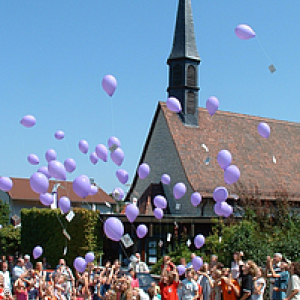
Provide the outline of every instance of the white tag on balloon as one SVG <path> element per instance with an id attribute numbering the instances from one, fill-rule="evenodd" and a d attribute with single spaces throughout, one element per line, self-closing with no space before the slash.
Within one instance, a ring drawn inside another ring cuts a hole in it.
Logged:
<path id="1" fill-rule="evenodd" d="M 173 234 L 169 233 L 167 235 L 167 242 L 170 242 L 171 240 L 172 235 Z"/>
<path id="2" fill-rule="evenodd" d="M 273 163 L 276 164 L 277 162 L 276 158 L 277 157 L 273 156 Z"/>
<path id="3" fill-rule="evenodd" d="M 163 241 L 161 239 L 158 244 L 159 247 L 161 248 L 163 245 Z"/>
<path id="4" fill-rule="evenodd" d="M 105 205 L 110 208 L 111 208 L 111 205 L 107 202 L 105 202 Z"/>
<path id="5" fill-rule="evenodd" d="M 201 144 L 201 146 L 206 152 L 210 152 L 209 151 L 208 147 L 204 144 Z"/>
<path id="6" fill-rule="evenodd" d="M 64 250 L 63 255 L 65 256 L 67 253 L 67 249 L 68 251 L 67 247 L 64 247 Z"/>
<path id="7" fill-rule="evenodd" d="M 71 210 L 66 216 L 66 220 L 69 222 L 71 222 L 75 215 L 75 213 Z"/>
<path id="8" fill-rule="evenodd" d="M 92 204 L 92 209 L 95 213 L 96 209 L 96 205 L 94 204 Z"/>
<path id="9" fill-rule="evenodd" d="M 191 242 L 189 238 L 186 243 L 189 248 L 191 246 Z"/>
<path id="10" fill-rule="evenodd" d="M 67 231 L 65 230 L 67 229 L 63 229 L 63 234 L 70 242 L 71 238 Z"/>
<path id="11" fill-rule="evenodd" d="M 125 234 L 121 239 L 122 242 L 125 247 L 126 248 L 127 248 L 131 247 L 134 243 L 129 234 Z"/>

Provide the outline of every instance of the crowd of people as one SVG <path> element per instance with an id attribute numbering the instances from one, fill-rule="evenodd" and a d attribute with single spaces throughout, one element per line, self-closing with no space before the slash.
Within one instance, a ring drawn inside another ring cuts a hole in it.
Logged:
<path id="1" fill-rule="evenodd" d="M 185 267 L 183 272 L 178 272 L 178 268 L 169 256 L 164 257 L 159 281 L 152 281 L 151 286 L 144 290 L 140 286 L 137 274 L 149 274 L 149 267 L 141 259 L 140 254 L 136 253 L 129 266 L 129 270 L 125 271 L 121 268 L 120 262 L 116 260 L 112 263 L 107 261 L 104 267 L 96 266 L 92 263 L 88 264 L 85 273 L 76 272 L 74 277 L 71 268 L 67 266 L 64 259 L 60 259 L 58 264 L 53 271 L 49 272 L 50 267 L 45 258 L 41 262 L 37 262 L 34 269 L 30 259 L 30 255 L 26 255 L 22 258 L 18 258 L 15 264 L 4 256 L 0 260 L 1 265 L 0 280 L 0 299 L 11 300 L 116 300 L 243 300 L 260 300 L 267 299 L 265 293 L 268 283 L 269 287 L 268 300 L 300 300 L 300 262 L 292 263 L 283 259 L 281 253 L 276 253 L 273 258 L 267 257 L 264 268 L 257 266 L 253 260 L 243 261 L 243 252 L 236 252 L 233 256 L 233 260 L 230 267 L 226 267 L 218 261 L 218 257 L 214 255 L 209 263 L 204 263 L 200 270 L 194 270 L 192 262 L 196 255 L 191 254 L 191 262 L 187 263 L 183 257 L 180 264 Z"/>

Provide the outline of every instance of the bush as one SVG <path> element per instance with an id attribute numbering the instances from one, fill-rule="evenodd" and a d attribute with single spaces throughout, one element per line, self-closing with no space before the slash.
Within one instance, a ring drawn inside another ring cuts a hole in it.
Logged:
<path id="1" fill-rule="evenodd" d="M 20 242 L 21 232 L 20 228 L 16 228 L 11 225 L 7 225 L 9 226 L 4 226 L 0 231 L 0 247 L 2 255 L 14 255 L 15 253 L 20 251 Z"/>
<path id="2" fill-rule="evenodd" d="M 32 253 L 33 248 L 38 245 L 42 246 L 43 250 L 43 257 L 47 257 L 47 260 L 52 267 L 56 267 L 59 259 L 63 257 L 64 246 L 69 248 L 65 257 L 69 266 L 73 265 L 73 260 L 78 256 L 83 256 L 90 251 L 94 252 L 97 258 L 102 251 L 103 247 L 103 243 L 102 224 L 98 217 L 99 213 L 94 211 L 80 208 L 73 208 L 75 215 L 73 219 L 70 223 L 66 220 L 65 216 L 61 214 L 60 210 L 42 209 L 32 208 L 34 209 L 23 209 L 21 212 L 22 227 L 21 236 L 21 248 L 23 253 Z M 63 234 L 63 226 L 71 237 L 70 242 Z"/>

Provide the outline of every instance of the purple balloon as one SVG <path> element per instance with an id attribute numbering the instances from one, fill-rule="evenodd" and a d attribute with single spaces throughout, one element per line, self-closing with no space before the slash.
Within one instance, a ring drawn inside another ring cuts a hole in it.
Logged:
<path id="1" fill-rule="evenodd" d="M 134 204 L 130 204 L 126 206 L 125 213 L 130 223 L 133 223 L 139 214 L 139 210 L 137 206 Z"/>
<path id="2" fill-rule="evenodd" d="M 185 273 L 186 267 L 183 265 L 178 265 L 177 268 L 179 276 L 181 276 Z"/>
<path id="3" fill-rule="evenodd" d="M 45 159 L 46 157 L 47 162 L 49 162 L 53 160 L 56 160 L 57 156 L 56 151 L 54 149 L 51 149 L 47 150 L 47 151 L 45 155 Z"/>
<path id="4" fill-rule="evenodd" d="M 222 208 L 223 213 L 224 217 L 228 217 L 233 213 L 233 209 L 232 206 L 231 206 L 227 203 L 225 201 L 224 205 L 225 204 Z"/>
<path id="5" fill-rule="evenodd" d="M 60 162 L 56 160 L 53 160 L 49 162 L 48 167 L 49 174 L 56 179 L 61 180 L 66 180 L 66 171 L 64 165 Z"/>
<path id="6" fill-rule="evenodd" d="M 124 233 L 124 228 L 123 224 L 118 218 L 114 217 L 109 217 L 104 223 L 104 231 L 107 237 L 112 240 L 115 241 L 120 241 Z"/>
<path id="7" fill-rule="evenodd" d="M 252 28 L 248 25 L 244 24 L 239 24 L 235 29 L 235 33 L 238 38 L 245 40 L 247 40 L 255 37 L 256 35 Z"/>
<path id="8" fill-rule="evenodd" d="M 39 168 L 38 171 L 39 172 L 45 175 L 48 179 L 52 177 L 51 176 L 49 173 L 48 168 L 49 167 L 43 166 Z"/>
<path id="9" fill-rule="evenodd" d="M 107 162 L 108 155 L 108 151 L 105 145 L 101 144 L 98 144 L 95 149 L 95 151 L 99 159 L 100 159 L 104 162 Z"/>
<path id="10" fill-rule="evenodd" d="M 122 149 L 120 148 L 118 148 L 112 152 L 111 153 L 110 155 L 112 160 L 115 164 L 119 166 L 123 163 L 124 157 L 124 153 Z"/>
<path id="11" fill-rule="evenodd" d="M 148 229 L 146 225 L 142 224 L 140 224 L 137 228 L 136 233 L 139 238 L 143 238 L 147 235 L 148 231 Z"/>
<path id="12" fill-rule="evenodd" d="M 226 169 L 224 173 L 224 179 L 225 183 L 229 184 L 230 185 L 238 181 L 238 180 L 240 176 L 240 172 L 239 168 L 235 165 L 232 165 L 227 168 Z"/>
<path id="13" fill-rule="evenodd" d="M 176 184 L 173 188 L 173 194 L 175 198 L 175 199 L 179 200 L 178 199 L 182 198 L 185 194 L 187 190 L 187 189 L 184 183 L 180 182 Z"/>
<path id="14" fill-rule="evenodd" d="M 182 111 L 182 109 L 180 101 L 174 97 L 169 97 L 171 98 L 168 98 L 166 103 L 169 110 L 173 112 L 178 113 Z"/>
<path id="15" fill-rule="evenodd" d="M 94 195 L 98 192 L 98 187 L 94 185 L 91 185 L 91 189 L 89 193 L 89 195 L 93 196 Z"/>
<path id="16" fill-rule="evenodd" d="M 39 172 L 35 172 L 30 178 L 30 185 L 33 191 L 40 194 L 42 193 L 46 193 L 49 187 L 49 181 L 47 177 L 43 174 Z"/>
<path id="17" fill-rule="evenodd" d="M 77 177 L 76 177 L 74 181 L 73 182 L 73 189 L 74 191 L 79 197 L 84 198 L 89 195 L 89 194 L 91 190 L 91 186 L 90 179 L 85 175 L 81 175 Z"/>
<path id="18" fill-rule="evenodd" d="M 90 160 L 94 165 L 97 164 L 97 163 L 99 159 L 96 153 L 94 152 L 93 151 L 90 155 Z"/>
<path id="19" fill-rule="evenodd" d="M 154 205 L 159 208 L 164 209 L 168 208 L 167 207 L 167 202 L 166 198 L 160 195 L 156 195 L 158 196 L 155 196 L 154 201 Z"/>
<path id="20" fill-rule="evenodd" d="M 38 165 L 39 163 L 39 158 L 38 156 L 34 154 L 29 154 L 31 155 L 28 155 L 27 159 L 30 164 L 34 165 Z"/>
<path id="21" fill-rule="evenodd" d="M 206 102 L 206 107 L 211 117 L 212 116 L 215 114 L 219 107 L 219 102 L 217 98 L 213 96 L 211 96 L 211 98 L 210 96 Z"/>
<path id="22" fill-rule="evenodd" d="M 86 154 L 88 152 L 89 146 L 87 141 L 86 140 L 82 140 L 80 141 L 78 147 L 79 145 L 79 150 L 84 154 Z"/>
<path id="23" fill-rule="evenodd" d="M 43 248 L 40 246 L 36 246 L 33 250 L 33 255 L 34 259 L 35 259 L 39 258 L 42 254 L 43 252 Z"/>
<path id="24" fill-rule="evenodd" d="M 194 192 L 191 196 L 191 202 L 194 207 L 196 207 L 201 203 L 202 199 L 201 194 L 198 192 Z"/>
<path id="25" fill-rule="evenodd" d="M 94 261 L 95 257 L 93 252 L 88 252 L 85 256 L 85 261 L 86 263 L 90 263 Z"/>
<path id="26" fill-rule="evenodd" d="M 198 257 L 197 255 L 192 261 L 192 263 L 193 267 L 196 272 L 203 266 L 203 262 L 202 258 Z"/>
<path id="27" fill-rule="evenodd" d="M 72 173 L 76 168 L 76 163 L 74 159 L 70 158 L 66 159 L 64 162 L 64 166 L 66 170 L 68 173 Z"/>
<path id="28" fill-rule="evenodd" d="M 87 264 L 84 258 L 80 257 L 78 257 L 74 260 L 73 264 L 74 268 L 80 273 L 83 273 L 85 271 Z"/>
<path id="29" fill-rule="evenodd" d="M 270 127 L 267 123 L 263 122 L 262 122 L 258 125 L 257 129 L 259 134 L 264 138 L 269 138 L 270 134 Z"/>
<path id="30" fill-rule="evenodd" d="M 222 150 L 218 153 L 217 158 L 218 163 L 223 170 L 224 170 L 230 165 L 232 160 L 232 156 L 231 153 L 227 150 Z"/>
<path id="31" fill-rule="evenodd" d="M 106 93 L 110 96 L 112 96 L 114 93 L 117 87 L 117 81 L 115 77 L 111 75 L 107 75 L 103 78 L 102 82 L 102 86 Z"/>
<path id="32" fill-rule="evenodd" d="M 214 206 L 214 212 L 219 216 L 223 216 L 223 211 L 222 207 L 224 204 L 224 202 L 217 202 Z"/>
<path id="33" fill-rule="evenodd" d="M 7 192 L 8 191 L 12 189 L 13 185 L 13 184 L 12 180 L 8 177 L 1 177 L 0 180 L 0 190 Z"/>
<path id="34" fill-rule="evenodd" d="M 163 174 L 161 177 L 161 182 L 166 185 L 169 185 L 171 181 L 171 179 L 169 175 L 167 174 Z"/>
<path id="35" fill-rule="evenodd" d="M 110 148 L 114 146 L 121 147 L 121 143 L 119 139 L 117 137 L 113 136 L 109 138 L 108 141 L 108 147 Z"/>
<path id="36" fill-rule="evenodd" d="M 63 139 L 65 135 L 63 131 L 59 130 L 55 132 L 55 138 L 59 140 L 62 140 Z"/>
<path id="37" fill-rule="evenodd" d="M 221 202 L 226 201 L 226 200 L 228 197 L 228 192 L 226 188 L 224 187 L 217 187 L 214 191 L 213 193 L 213 197 L 216 202 Z"/>
<path id="38" fill-rule="evenodd" d="M 118 187 L 119 188 L 115 188 L 112 193 L 113 198 L 117 201 L 121 201 L 122 200 L 124 196 L 124 192 L 123 189 L 122 189 Z"/>
<path id="39" fill-rule="evenodd" d="M 69 212 L 70 210 L 71 203 L 68 197 L 64 196 L 60 198 L 58 202 L 58 206 L 64 214 Z"/>
<path id="40" fill-rule="evenodd" d="M 43 193 L 45 194 L 40 194 L 40 201 L 43 205 L 48 206 L 52 205 L 53 201 L 54 203 L 54 198 L 52 194 L 48 193 Z"/>
<path id="41" fill-rule="evenodd" d="M 36 118 L 34 116 L 30 115 L 27 115 L 23 117 L 20 122 L 23 126 L 28 128 L 33 127 L 36 123 Z"/>
<path id="42" fill-rule="evenodd" d="M 125 184 L 128 182 L 129 176 L 127 171 L 123 169 L 120 169 L 116 171 L 116 176 L 120 182 L 120 183 Z"/>
<path id="43" fill-rule="evenodd" d="M 194 244 L 197 249 L 201 248 L 201 246 L 202 248 L 205 242 L 205 237 L 202 235 L 201 234 L 197 235 L 194 239 Z"/>
<path id="44" fill-rule="evenodd" d="M 148 164 L 146 163 L 144 163 L 140 165 L 138 169 L 138 172 L 139 178 L 143 180 L 144 179 L 148 176 L 150 172 L 150 168 Z"/>
<path id="45" fill-rule="evenodd" d="M 156 219 L 162 219 L 164 215 L 163 210 L 160 208 L 155 208 L 153 212 L 154 212 L 154 215 Z"/>

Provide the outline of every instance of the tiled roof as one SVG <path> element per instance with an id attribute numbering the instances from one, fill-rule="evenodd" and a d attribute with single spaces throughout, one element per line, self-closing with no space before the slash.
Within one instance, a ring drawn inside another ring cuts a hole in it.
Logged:
<path id="1" fill-rule="evenodd" d="M 165 103 L 160 102 L 158 110 L 162 109 L 175 145 L 188 180 L 194 190 L 210 194 L 218 186 L 225 186 L 233 193 L 239 195 L 245 191 L 249 193 L 260 193 L 262 198 L 274 199 L 275 195 L 283 191 L 289 195 L 289 199 L 300 200 L 300 124 L 229 112 L 219 111 L 211 118 L 204 108 L 198 108 L 199 120 L 199 127 L 185 126 L 180 120 L 177 115 L 168 110 Z M 217 153 L 223 149 L 227 149 L 232 153 L 233 159 L 232 163 L 238 166 L 241 172 L 241 176 L 238 182 L 230 187 L 224 183 L 223 171 L 217 163 Z M 257 131 L 257 127 L 260 122 L 267 122 L 271 128 L 271 133 L 268 139 L 262 138 Z M 204 161 L 208 156 L 212 159 L 207 166 Z M 206 145 L 209 150 L 207 153 L 201 145 Z"/>
<path id="2" fill-rule="evenodd" d="M 84 200 L 77 195 L 73 190 L 72 186 L 72 182 L 68 181 L 60 181 L 62 187 L 58 188 L 58 197 L 66 196 L 73 202 L 83 202 L 85 201 L 89 203 L 106 203 L 104 202 L 112 203 L 116 202 L 105 192 L 100 188 L 98 188 L 98 192 L 92 196 L 87 196 Z M 29 179 L 27 178 L 11 178 L 13 182 L 13 188 L 8 192 L 9 196 L 13 199 L 24 200 L 39 200 L 39 194 L 36 193 L 31 189 Z M 53 187 L 58 181 L 49 180 L 49 187 L 48 192 L 51 192 Z"/>

